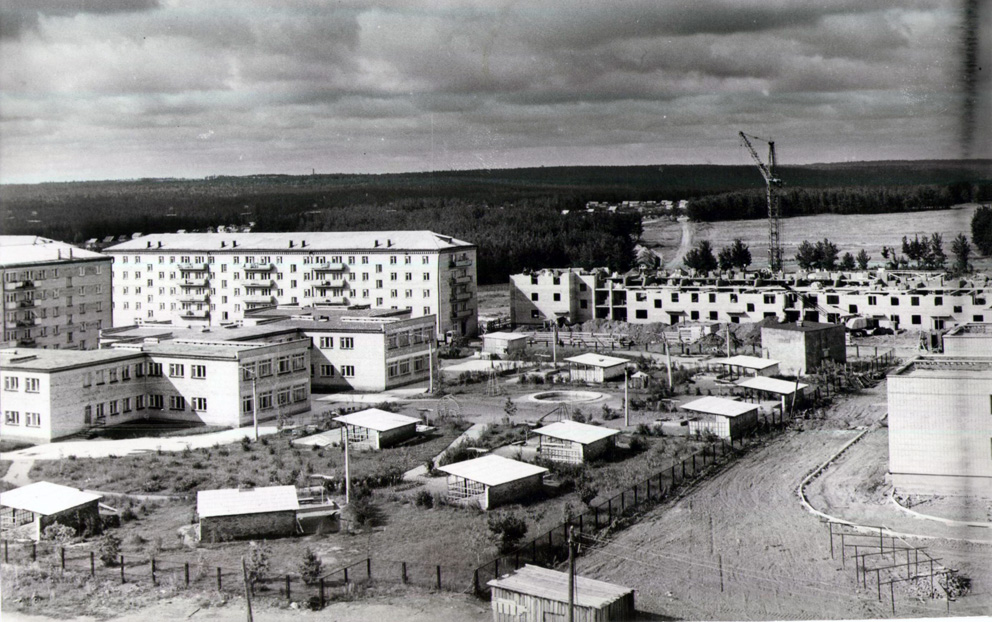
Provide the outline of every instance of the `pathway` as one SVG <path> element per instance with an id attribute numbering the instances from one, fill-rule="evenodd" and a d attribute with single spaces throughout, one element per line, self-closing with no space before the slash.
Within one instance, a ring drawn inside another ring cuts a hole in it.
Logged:
<path id="1" fill-rule="evenodd" d="M 671 259 L 667 262 L 665 267 L 670 270 L 681 267 L 685 256 L 692 246 L 693 226 L 691 222 L 685 217 L 681 217 L 680 220 L 682 227 L 681 238 L 679 247 Z"/>
<path id="2" fill-rule="evenodd" d="M 476 423 L 456 438 L 441 452 L 437 456 L 433 458 L 433 463 L 436 468 L 442 457 L 449 451 L 464 443 L 480 438 L 485 430 L 489 425 L 485 423 Z M 403 479 L 406 481 L 413 481 L 427 476 L 427 469 L 425 465 L 421 465 L 404 473 Z"/>
<path id="3" fill-rule="evenodd" d="M 3 481 L 19 487 L 30 484 L 29 473 L 34 464 L 34 460 L 13 461 L 7 472 L 2 478 Z M 3 458 L 7 459 L 6 454 Z"/>

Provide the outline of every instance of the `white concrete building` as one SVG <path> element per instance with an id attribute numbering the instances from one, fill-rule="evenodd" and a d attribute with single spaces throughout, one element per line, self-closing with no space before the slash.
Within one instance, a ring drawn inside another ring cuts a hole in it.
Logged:
<path id="1" fill-rule="evenodd" d="M 493 354 L 502 357 L 517 355 L 521 354 L 525 351 L 530 335 L 521 333 L 499 332 L 492 332 L 483 335 L 483 353 Z"/>
<path id="2" fill-rule="evenodd" d="M 103 332 L 103 343 L 137 343 L 149 338 L 161 340 L 208 338 L 234 342 L 252 341 L 273 342 L 305 338 L 310 346 L 310 380 L 314 390 L 323 391 L 353 390 L 375 392 L 428 380 L 432 367 L 437 369 L 434 315 L 411 317 L 410 309 L 318 308 L 278 307 L 248 312 L 244 320 L 228 326 L 191 328 L 166 324 L 148 324 L 110 329 Z"/>
<path id="3" fill-rule="evenodd" d="M 992 322 L 985 323 L 970 323 L 956 327 L 943 336 L 943 354 L 950 356 L 992 356 Z"/>
<path id="4" fill-rule="evenodd" d="M 510 276 L 511 323 L 515 326 L 537 324 L 561 318 L 573 323 L 596 319 L 644 323 L 673 324 L 698 321 L 753 322 L 772 316 L 792 322 L 799 320 L 836 323 L 847 317 L 857 316 L 886 321 L 899 328 L 923 330 L 940 329 L 962 323 L 992 321 L 992 285 L 984 274 L 965 279 L 930 273 L 880 271 L 859 273 L 794 273 L 775 280 L 765 280 L 754 274 L 729 273 L 710 276 L 692 276 L 681 271 L 635 271 L 621 275 L 602 269 L 548 269 Z"/>
<path id="5" fill-rule="evenodd" d="M 468 242 L 428 231 L 382 231 L 370 232 L 212 233 L 147 235 L 104 250 L 114 258 L 114 326 L 170 320 L 192 324 L 218 325 L 239 320 L 251 309 L 281 305 L 368 305 L 378 308 L 411 308 L 413 317 L 435 316 L 437 334 L 474 335 L 477 331 L 477 304 L 476 247 Z"/>
<path id="6" fill-rule="evenodd" d="M 181 421 L 211 425 L 236 427 L 250 424 L 256 415 L 259 421 L 306 411 L 310 409 L 309 340 L 295 338 L 276 343 L 178 339 L 159 343 L 156 339 L 91 351 L 62 351 L 35 349 L 9 349 L 0 351 L 3 421 L 0 437 L 40 443 L 87 431 L 92 428 L 145 419 Z"/>
<path id="7" fill-rule="evenodd" d="M 926 356 L 916 359 L 892 372 L 887 378 L 888 400 L 889 470 L 896 491 L 903 494 L 958 495 L 992 499 L 992 357 Z"/>
<path id="8" fill-rule="evenodd" d="M 0 280 L 3 284 L 4 306 L 4 328 L 0 347 L 27 347 L 73 349 L 97 349 L 100 329 L 111 325 L 111 296 L 112 258 L 49 239 L 33 236 L 0 236 Z"/>

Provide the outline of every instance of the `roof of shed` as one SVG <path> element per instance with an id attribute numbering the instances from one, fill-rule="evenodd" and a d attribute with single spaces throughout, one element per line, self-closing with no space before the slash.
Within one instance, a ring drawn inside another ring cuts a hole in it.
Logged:
<path id="1" fill-rule="evenodd" d="M 197 513 L 200 518 L 292 511 L 300 509 L 296 490 L 293 485 L 240 489 L 234 488 L 228 489 L 202 490 L 197 492 Z"/>
<path id="2" fill-rule="evenodd" d="M 736 383 L 738 386 L 783 395 L 790 395 L 797 390 L 801 390 L 807 388 L 809 384 L 799 383 L 761 376 L 757 376 L 739 380 Z"/>
<path id="3" fill-rule="evenodd" d="M 494 455 L 487 455 L 481 457 L 438 467 L 440 471 L 490 486 L 496 486 L 546 472 L 548 469 L 534 465 Z"/>
<path id="4" fill-rule="evenodd" d="M 724 365 L 742 367 L 750 369 L 761 370 L 778 364 L 780 361 L 745 355 L 737 355 L 729 358 L 722 358 L 713 362 Z"/>
<path id="5" fill-rule="evenodd" d="M 594 367 L 605 368 L 613 367 L 619 365 L 629 363 L 629 359 L 608 356 L 590 352 L 577 356 L 566 358 L 567 362 Z"/>
<path id="6" fill-rule="evenodd" d="M 762 330 L 780 330 L 800 332 L 813 332 L 834 329 L 841 327 L 841 325 L 837 324 L 814 322 L 804 320 L 801 323 L 793 322 L 773 323 L 762 326 Z"/>
<path id="7" fill-rule="evenodd" d="M 561 602 L 568 602 L 569 591 L 568 586 L 568 573 L 543 568 L 528 564 L 513 573 L 488 582 L 489 586 L 550 600 Z M 577 606 L 600 609 L 633 592 L 633 589 L 576 575 L 575 580 L 575 602 Z"/>
<path id="8" fill-rule="evenodd" d="M 483 334 L 483 340 L 491 339 L 511 341 L 522 340 L 528 339 L 531 335 L 524 333 L 514 333 L 502 331 L 498 332 L 494 332 Z"/>
<path id="9" fill-rule="evenodd" d="M 9 507 L 32 512 L 43 515 L 51 515 L 75 508 L 90 502 L 102 499 L 102 495 L 87 492 L 74 488 L 45 481 L 41 481 L 17 488 L 0 494 L 0 506 Z"/>
<path id="10" fill-rule="evenodd" d="M 585 445 L 619 434 L 618 430 L 576 422 L 571 420 L 563 420 L 535 430 L 537 434 L 579 443 Z"/>
<path id="11" fill-rule="evenodd" d="M 729 417 L 736 417 L 758 409 L 758 405 L 741 402 L 713 396 L 707 396 L 682 405 L 683 409 L 706 414 L 717 415 Z"/>
<path id="12" fill-rule="evenodd" d="M 390 430 L 422 422 L 416 418 L 398 414 L 374 408 L 336 417 L 333 420 L 349 425 L 366 428 L 381 432 Z"/>

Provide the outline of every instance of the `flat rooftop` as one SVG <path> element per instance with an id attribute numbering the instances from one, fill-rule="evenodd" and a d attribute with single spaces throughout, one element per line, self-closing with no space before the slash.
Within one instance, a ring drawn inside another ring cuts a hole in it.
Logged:
<path id="1" fill-rule="evenodd" d="M 288 511 L 296 511 L 300 508 L 296 489 L 293 485 L 274 486 L 245 489 L 234 488 L 230 489 L 202 490 L 197 492 L 197 516 L 204 518 Z"/>
<path id="2" fill-rule="evenodd" d="M 587 353 L 577 356 L 566 358 L 565 361 L 579 365 L 592 367 L 607 368 L 629 363 L 629 359 L 608 356 L 595 353 Z"/>
<path id="3" fill-rule="evenodd" d="M 716 415 L 728 417 L 736 417 L 758 409 L 758 405 L 712 396 L 707 396 L 682 405 L 681 408 L 694 412 L 711 415 Z"/>
<path id="4" fill-rule="evenodd" d="M 482 336 L 484 340 L 495 340 L 516 341 L 529 339 L 532 335 L 525 333 L 497 332 L 493 332 L 489 333 L 486 333 Z"/>
<path id="5" fill-rule="evenodd" d="M 779 364 L 779 361 L 746 355 L 737 355 L 732 357 L 717 359 L 714 362 L 721 365 L 739 367 L 757 370 L 762 370 L 773 366 Z"/>
<path id="6" fill-rule="evenodd" d="M 450 475 L 481 483 L 488 486 L 496 486 L 539 474 L 547 473 L 548 469 L 531 464 L 494 455 L 487 455 L 481 457 L 438 467 L 439 470 Z"/>
<path id="7" fill-rule="evenodd" d="M 261 232 L 239 233 L 185 233 L 151 234 L 104 249 L 108 253 L 133 253 L 145 251 L 154 252 L 169 250 L 209 251 L 214 253 L 241 254 L 260 251 L 305 253 L 352 250 L 362 252 L 372 251 L 398 254 L 408 250 L 427 250 L 431 251 L 475 247 L 471 243 L 431 231 L 351 231 L 329 232 Z"/>
<path id="8" fill-rule="evenodd" d="M 801 332 L 816 332 L 826 330 L 835 329 L 842 326 L 838 324 L 804 321 L 800 322 L 791 322 L 769 323 L 762 326 L 762 330 L 777 330 Z"/>
<path id="9" fill-rule="evenodd" d="M 542 435 L 578 443 L 585 445 L 619 434 L 618 430 L 576 422 L 568 420 L 553 423 L 535 430 L 535 434 Z"/>
<path id="10" fill-rule="evenodd" d="M 944 337 L 962 337 L 975 336 L 988 338 L 992 338 L 992 323 L 968 323 L 957 326 L 944 335 Z M 992 349 L 989 354 L 992 355 Z"/>
<path id="11" fill-rule="evenodd" d="M 103 259 L 108 260 L 113 259 L 101 254 L 76 247 L 66 243 L 36 236 L 2 235 L 0 239 L 0 266 L 5 267 L 23 266 L 47 263 L 65 263 L 78 261 Z"/>
<path id="12" fill-rule="evenodd" d="M 45 481 L 41 481 L 17 488 L 0 494 L 0 506 L 8 507 L 31 512 L 47 516 L 73 509 L 88 503 L 102 499 L 102 495 L 87 492 L 74 488 Z"/>
<path id="13" fill-rule="evenodd" d="M 781 395 L 790 395 L 798 390 L 800 391 L 810 386 L 808 384 L 800 383 L 762 376 L 757 376 L 739 380 L 735 384 L 742 387 Z"/>
<path id="14" fill-rule="evenodd" d="M 489 581 L 487 585 L 509 591 L 567 604 L 569 600 L 569 574 L 528 564 L 508 575 Z M 574 602 L 578 607 L 600 609 L 632 593 L 633 589 L 576 575 L 574 581 Z"/>
<path id="15" fill-rule="evenodd" d="M 898 368 L 889 374 L 889 377 L 908 377 L 931 378 L 964 379 L 971 378 L 986 379 L 992 379 L 992 354 L 987 357 L 964 357 L 935 355 L 921 356 Z"/>
<path id="16" fill-rule="evenodd" d="M 130 359 L 143 356 L 143 352 L 123 350 L 67 350 L 23 348 L 0 349 L 0 367 L 7 370 L 13 369 L 29 371 L 38 371 L 49 372 L 97 364 Z"/>
<path id="17" fill-rule="evenodd" d="M 347 425 L 361 427 L 381 432 L 415 424 L 421 423 L 420 419 L 373 408 L 336 417 L 334 420 Z"/>

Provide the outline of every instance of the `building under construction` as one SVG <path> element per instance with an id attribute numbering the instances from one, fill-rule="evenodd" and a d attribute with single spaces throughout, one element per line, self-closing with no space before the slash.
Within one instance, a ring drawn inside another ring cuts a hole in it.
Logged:
<path id="1" fill-rule="evenodd" d="M 736 272 L 699 276 L 690 275 L 683 271 L 637 270 L 621 274 L 602 269 L 548 269 L 510 276 L 511 321 L 515 326 L 540 324 L 558 319 L 573 323 L 597 319 L 638 323 L 676 324 L 693 321 L 713 321 L 735 323 L 755 322 L 771 316 L 782 320 L 836 323 L 855 316 L 890 327 L 914 330 L 939 330 L 968 322 L 992 322 L 992 282 L 987 275 L 951 278 L 941 274 L 883 270 L 864 272 L 795 272 L 769 279 L 755 273 Z"/>

